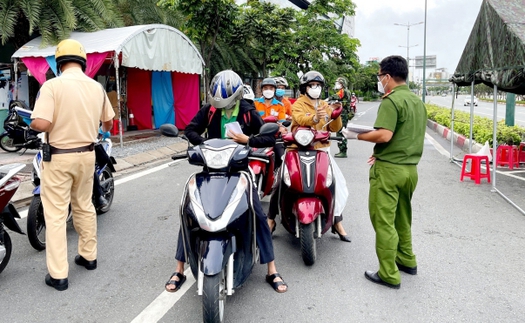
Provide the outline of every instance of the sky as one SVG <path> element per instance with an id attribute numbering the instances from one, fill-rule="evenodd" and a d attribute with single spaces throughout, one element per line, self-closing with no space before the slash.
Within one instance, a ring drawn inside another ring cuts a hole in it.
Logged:
<path id="1" fill-rule="evenodd" d="M 425 21 L 425 0 L 352 0 L 356 4 L 355 29 L 355 37 L 359 39 L 361 44 L 357 53 L 362 64 L 372 57 L 383 58 L 390 55 L 396 55 L 407 56 L 407 27 L 393 25 L 397 23 L 406 25 Z M 436 55 L 437 68 L 447 68 L 448 73 L 453 73 L 456 68 L 481 7 L 482 0 L 427 0 L 427 22 L 426 55 Z M 424 24 L 410 26 L 409 39 L 409 57 L 423 56 L 424 50 Z M 415 77 L 422 76 L 422 72 L 413 69 Z"/>

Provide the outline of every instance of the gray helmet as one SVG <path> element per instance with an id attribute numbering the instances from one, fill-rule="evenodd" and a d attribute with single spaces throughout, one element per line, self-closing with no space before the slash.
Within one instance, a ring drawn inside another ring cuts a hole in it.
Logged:
<path id="1" fill-rule="evenodd" d="M 236 101 L 242 99 L 244 87 L 241 77 L 231 70 L 227 70 L 219 72 L 215 75 L 210 84 L 210 89 L 208 94 L 208 98 L 211 105 L 218 109 L 228 108 L 234 105 Z"/>
<path id="2" fill-rule="evenodd" d="M 310 71 L 301 76 L 299 89 L 302 94 L 306 93 L 306 88 L 309 83 L 315 81 L 320 83 L 324 88 L 325 82 L 325 80 L 322 74 L 316 71 Z"/>
<path id="3" fill-rule="evenodd" d="M 338 77 L 336 80 L 336 82 L 342 83 L 340 84 L 345 88 L 349 87 L 348 86 L 348 80 L 347 82 L 346 78 L 342 77 Z"/>
<path id="4" fill-rule="evenodd" d="M 269 85 L 269 86 L 273 86 L 276 90 L 277 86 L 276 81 L 272 78 L 264 78 L 260 85 L 261 91 L 263 87 Z"/>
<path id="5" fill-rule="evenodd" d="M 288 83 L 284 77 L 275 77 L 274 79 L 278 87 L 279 86 L 285 86 L 287 88 L 289 87 Z"/>

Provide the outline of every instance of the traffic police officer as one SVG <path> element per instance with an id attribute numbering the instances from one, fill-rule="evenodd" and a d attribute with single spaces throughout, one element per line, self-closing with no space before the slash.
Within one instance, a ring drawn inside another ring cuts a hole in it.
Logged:
<path id="1" fill-rule="evenodd" d="M 408 74 L 408 64 L 402 56 L 389 56 L 382 60 L 378 76 L 378 88 L 381 93 L 386 93 L 380 105 L 374 125 L 375 131 L 360 134 L 344 129 L 343 134 L 349 139 L 363 140 L 375 143 L 374 151 L 368 162 L 371 166 L 369 173 L 370 188 L 369 195 L 369 211 L 372 224 L 376 233 L 376 252 L 379 262 L 379 271 L 365 271 L 365 277 L 372 282 L 392 288 L 399 288 L 401 280 L 399 270 L 412 275 L 417 274 L 417 261 L 412 249 L 411 229 L 412 217 L 411 199 L 418 181 L 417 165 L 421 158 L 426 130 L 427 114 L 426 107 L 419 97 L 410 91 L 406 81 Z"/>
<path id="2" fill-rule="evenodd" d="M 114 112 L 105 91 L 99 83 L 84 74 L 86 67 L 86 53 L 82 44 L 72 39 L 66 39 L 58 44 L 55 55 L 59 76 L 45 82 L 39 91 L 32 116 L 31 128 L 46 133 L 45 140 L 49 146 L 43 146 L 43 155 L 51 154 L 42 164 L 41 177 L 41 195 L 46 225 L 46 259 L 48 271 L 45 280 L 46 284 L 60 291 L 68 289 L 68 272 L 66 222 L 70 203 L 72 208 L 74 228 L 79 235 L 78 244 L 78 254 L 75 259 L 76 264 L 92 271 L 97 265 L 97 234 L 96 212 L 92 201 L 93 179 L 95 163 L 94 141 L 98 133 L 99 121 L 102 121 L 102 131 L 111 130 Z"/>

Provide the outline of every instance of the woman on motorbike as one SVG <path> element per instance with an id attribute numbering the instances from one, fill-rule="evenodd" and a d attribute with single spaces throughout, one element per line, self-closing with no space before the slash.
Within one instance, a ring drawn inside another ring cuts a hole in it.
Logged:
<path id="1" fill-rule="evenodd" d="M 333 110 L 340 107 L 341 103 L 330 105 L 325 101 L 319 99 L 325 83 L 323 75 L 316 71 L 309 71 L 300 78 L 300 89 L 301 95 L 294 104 L 292 114 L 292 123 L 291 127 L 292 131 L 301 126 L 314 128 L 316 130 L 322 130 L 330 120 L 330 116 Z M 273 232 L 276 225 L 275 218 L 277 214 L 279 199 L 277 192 L 279 190 L 275 190 L 271 198 L 268 216 L 268 223 Z M 342 214 L 335 214 L 333 227 L 332 228 L 332 233 L 337 233 L 342 241 L 351 242 L 350 239 L 341 223 L 342 219 Z M 326 126 L 328 131 L 335 132 L 340 130 L 342 126 L 341 116 L 331 122 Z M 330 142 L 325 143 L 316 143 L 314 148 L 328 151 L 330 146 Z M 336 178 L 336 183 L 347 185 L 343 178 Z M 336 184 L 336 200 L 340 193 Z M 334 160 L 332 160 L 332 167 L 338 167 Z M 346 195 L 342 198 L 346 201 Z"/>
<path id="2" fill-rule="evenodd" d="M 207 104 L 200 109 L 185 130 L 185 135 L 193 145 L 200 145 L 206 138 L 200 136 L 207 130 L 207 139 L 216 138 L 229 138 L 240 144 L 248 144 L 252 147 L 271 147 L 275 145 L 275 136 L 255 136 L 264 122 L 251 104 L 242 99 L 244 90 L 243 82 L 237 74 L 229 69 L 216 74 L 210 85 L 209 101 L 214 105 Z M 276 292 L 283 293 L 287 291 L 288 286 L 277 271 L 275 264 L 271 235 L 262 206 L 254 186 L 253 205 L 257 217 L 256 224 L 256 236 L 257 244 L 260 250 L 260 260 L 261 264 L 267 263 L 268 269 L 266 280 Z M 187 278 L 183 275 L 185 258 L 182 235 L 179 229 L 177 251 L 175 257 L 177 261 L 176 270 L 165 285 L 165 289 L 169 292 L 177 292 Z M 225 124 L 237 121 L 244 133 L 233 133 L 225 129 Z"/>

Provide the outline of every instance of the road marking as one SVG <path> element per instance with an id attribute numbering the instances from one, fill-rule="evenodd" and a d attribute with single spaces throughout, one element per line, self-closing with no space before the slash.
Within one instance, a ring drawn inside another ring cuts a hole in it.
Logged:
<path id="1" fill-rule="evenodd" d="M 144 309 L 139 315 L 135 317 L 131 323 L 154 323 L 159 321 L 182 297 L 193 285 L 196 282 L 194 278 L 190 268 L 187 268 L 184 273 L 187 277 L 186 281 L 178 291 L 174 293 L 164 291 Z"/>
<path id="2" fill-rule="evenodd" d="M 431 136 L 427 133 L 425 133 L 425 137 L 428 141 L 432 142 L 431 143 L 438 152 L 447 157 L 450 157 L 450 153 L 446 150 Z"/>

